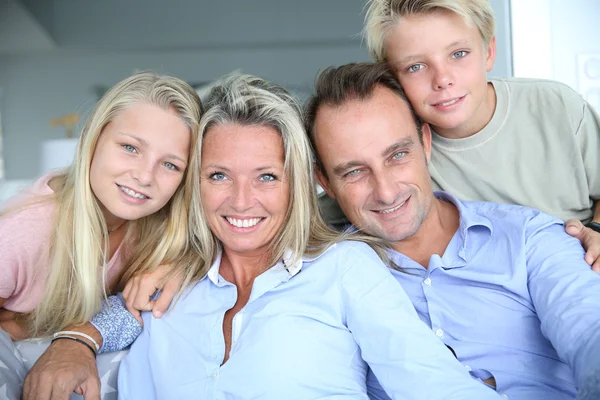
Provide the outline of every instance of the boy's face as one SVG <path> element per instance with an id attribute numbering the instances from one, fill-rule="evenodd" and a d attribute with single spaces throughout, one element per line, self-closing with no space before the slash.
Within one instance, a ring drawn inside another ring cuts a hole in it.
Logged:
<path id="1" fill-rule="evenodd" d="M 461 17 L 449 11 L 439 11 L 429 14 L 405 17 L 388 32 L 384 45 L 388 61 L 402 84 L 407 96 L 419 115 L 439 133 L 444 136 L 455 137 L 464 137 L 475 133 L 483 128 L 492 117 L 495 106 L 495 96 L 492 86 L 488 87 L 486 73 L 492 69 L 495 58 L 495 39 L 485 46 L 476 26 L 467 25 Z"/>

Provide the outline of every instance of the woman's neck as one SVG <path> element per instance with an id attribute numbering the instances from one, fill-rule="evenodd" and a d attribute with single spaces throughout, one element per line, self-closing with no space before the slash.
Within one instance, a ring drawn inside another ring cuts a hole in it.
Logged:
<path id="1" fill-rule="evenodd" d="M 270 267 L 268 264 L 270 257 L 268 252 L 264 251 L 249 253 L 238 253 L 224 248 L 219 270 L 222 277 L 228 281 L 234 284 L 239 288 L 251 286 L 255 278 L 260 275 Z"/>

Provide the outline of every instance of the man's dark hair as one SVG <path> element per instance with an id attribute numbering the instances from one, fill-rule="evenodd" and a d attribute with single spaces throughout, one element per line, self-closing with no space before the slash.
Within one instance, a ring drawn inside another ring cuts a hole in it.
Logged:
<path id="1" fill-rule="evenodd" d="M 367 99 L 372 95 L 376 87 L 381 86 L 389 89 L 400 97 L 410 109 L 422 144 L 422 119 L 418 116 L 409 102 L 399 82 L 390 68 L 384 63 L 352 63 L 337 67 L 329 67 L 320 73 L 315 82 L 315 92 L 306 103 L 304 117 L 305 128 L 308 135 L 315 154 L 316 164 L 323 174 L 325 173 L 318 155 L 315 138 L 314 126 L 319 108 L 323 105 L 338 107 L 351 100 L 358 99 Z"/>

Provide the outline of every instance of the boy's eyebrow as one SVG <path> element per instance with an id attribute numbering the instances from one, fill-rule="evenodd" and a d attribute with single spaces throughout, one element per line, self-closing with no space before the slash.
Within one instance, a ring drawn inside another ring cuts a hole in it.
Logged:
<path id="1" fill-rule="evenodd" d="M 425 54 L 418 54 L 414 55 L 410 55 L 399 59 L 399 60 L 393 63 L 396 65 L 401 65 L 424 59 L 425 58 Z M 470 41 L 465 39 L 463 40 L 459 40 L 451 43 L 445 48 L 448 49 L 448 50 L 455 47 L 468 46 L 470 45 Z"/>

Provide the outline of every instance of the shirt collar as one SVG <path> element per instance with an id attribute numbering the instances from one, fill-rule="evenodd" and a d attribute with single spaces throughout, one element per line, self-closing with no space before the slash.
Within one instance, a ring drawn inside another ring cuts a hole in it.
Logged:
<path id="1" fill-rule="evenodd" d="M 317 255 L 313 256 L 305 256 L 300 258 L 296 263 L 291 263 L 294 256 L 292 249 L 286 249 L 284 252 L 281 263 L 288 273 L 289 274 L 288 279 L 292 278 L 300 272 L 304 262 L 313 262 L 327 252 L 337 245 L 333 244 L 324 251 Z M 209 278 L 214 284 L 218 284 L 219 280 L 219 271 L 222 258 L 222 248 L 219 246 L 216 257 L 204 278 L 202 279 Z M 273 268 L 278 266 L 276 264 Z"/>
<path id="2" fill-rule="evenodd" d="M 464 240 L 469 229 L 476 226 L 482 226 L 488 228 L 490 234 L 493 233 L 493 226 L 490 220 L 486 217 L 474 211 L 470 208 L 465 206 L 464 202 L 460 200 L 455 196 L 447 192 L 440 191 L 434 192 L 434 196 L 440 200 L 447 201 L 455 205 L 459 212 L 459 231 Z"/>

